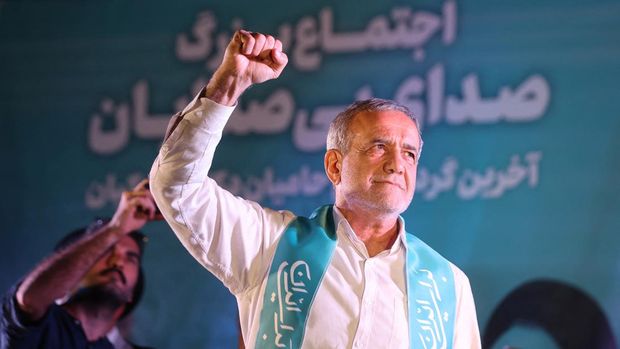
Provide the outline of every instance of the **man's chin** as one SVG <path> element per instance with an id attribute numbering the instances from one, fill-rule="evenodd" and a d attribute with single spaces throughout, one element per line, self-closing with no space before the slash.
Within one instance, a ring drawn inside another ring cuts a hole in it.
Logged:
<path id="1" fill-rule="evenodd" d="M 373 205 L 374 210 L 378 215 L 387 216 L 395 216 L 399 215 L 405 211 L 408 207 L 403 207 L 402 202 L 395 202 L 397 203 L 389 202 L 384 202 L 386 201 Z"/>
<path id="2" fill-rule="evenodd" d="M 131 293 L 121 289 L 113 283 L 106 283 L 104 284 L 99 284 L 81 288 L 71 297 L 71 301 L 83 302 L 85 303 L 105 305 L 112 308 L 116 308 L 131 301 Z"/>
<path id="3" fill-rule="evenodd" d="M 382 196 L 379 196 L 377 200 L 375 205 L 386 213 L 399 214 L 403 213 L 408 207 L 411 201 L 411 198 L 404 197 L 399 195 L 400 196 L 390 195 L 386 195 Z"/>

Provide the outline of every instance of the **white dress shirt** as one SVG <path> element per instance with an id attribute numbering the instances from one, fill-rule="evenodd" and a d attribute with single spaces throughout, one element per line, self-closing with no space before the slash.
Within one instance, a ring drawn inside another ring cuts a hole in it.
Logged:
<path id="1" fill-rule="evenodd" d="M 197 97 L 184 111 L 184 117 L 164 143 L 150 173 L 150 186 L 157 205 L 182 243 L 195 259 L 223 282 L 237 298 L 244 341 L 247 348 L 253 348 L 256 340 L 267 275 L 280 235 L 296 216 L 290 211 L 275 211 L 235 196 L 220 187 L 207 175 L 224 127 L 234 108 L 220 105 L 207 99 Z M 371 257 L 342 214 L 335 207 L 334 216 L 338 240 L 332 259 L 310 309 L 302 348 L 409 348 L 408 319 L 405 267 L 406 244 L 404 220 L 399 218 L 399 237 L 391 248 Z M 474 303 L 468 279 L 457 267 L 450 264 L 454 275 L 456 298 L 455 331 L 452 348 L 474 349 L 481 347 Z"/>

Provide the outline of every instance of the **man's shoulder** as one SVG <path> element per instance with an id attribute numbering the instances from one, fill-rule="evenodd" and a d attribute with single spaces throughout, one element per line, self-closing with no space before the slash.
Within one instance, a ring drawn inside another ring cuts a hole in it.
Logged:
<path id="1" fill-rule="evenodd" d="M 1 311 L 2 317 L 2 331 L 26 331 L 32 329 L 36 329 L 49 324 L 54 324 L 60 322 L 64 322 L 71 321 L 71 316 L 60 306 L 54 303 L 50 305 L 45 314 L 42 318 L 35 321 L 29 319 L 28 315 L 20 306 L 17 300 L 16 295 L 19 286 L 22 282 L 18 282 L 6 291 L 2 298 L 2 307 Z"/>
<path id="2" fill-rule="evenodd" d="M 14 285 L 3 295 L 1 315 L 0 334 L 3 347 L 19 348 L 40 347 L 48 347 L 46 343 L 52 342 L 56 343 L 60 333 L 67 330 L 67 323 L 70 317 L 60 306 L 53 304 L 49 307 L 45 314 L 42 318 L 35 321 L 30 320 L 27 315 L 20 307 L 16 299 L 16 294 L 20 281 Z"/>
<path id="3" fill-rule="evenodd" d="M 405 231 L 408 249 L 412 248 L 418 253 L 422 252 L 427 259 L 431 260 L 436 263 L 440 263 L 448 265 L 454 276 L 454 279 L 457 284 L 469 284 L 468 278 L 466 274 L 455 264 L 451 261 L 414 234 Z"/>
<path id="4" fill-rule="evenodd" d="M 2 307 L 1 311 L 2 315 L 2 331 L 10 330 L 13 328 L 26 328 L 40 323 L 43 319 L 34 323 L 28 319 L 28 316 L 20 306 L 17 300 L 16 294 L 22 282 L 22 279 L 9 288 L 2 296 Z M 48 316 L 47 313 L 44 318 Z"/>
<path id="5" fill-rule="evenodd" d="M 408 249 L 412 249 L 417 252 L 422 252 L 431 257 L 439 261 L 448 263 L 452 265 L 450 261 L 439 252 L 432 247 L 416 235 L 410 232 L 404 231 L 405 238 Z"/>

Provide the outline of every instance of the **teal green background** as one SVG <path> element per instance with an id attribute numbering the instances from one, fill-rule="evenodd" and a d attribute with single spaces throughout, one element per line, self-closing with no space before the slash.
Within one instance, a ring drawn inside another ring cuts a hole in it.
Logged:
<path id="1" fill-rule="evenodd" d="M 462 199 L 454 188 L 428 200 L 421 189 L 404 217 L 410 230 L 465 271 L 471 280 L 482 331 L 493 309 L 509 291 L 530 279 L 549 278 L 572 284 L 595 298 L 607 316 L 617 339 L 620 332 L 620 187 L 616 175 L 620 170 L 620 87 L 620 2 L 612 0 L 586 1 L 480 1 L 457 1 L 457 25 L 455 41 L 446 45 L 437 33 L 424 44 L 424 60 L 413 60 L 412 49 L 371 50 L 357 53 L 322 53 L 322 63 L 315 71 L 301 71 L 291 62 L 280 79 L 250 89 L 241 102 L 242 109 L 252 100 L 264 101 L 275 89 L 289 90 L 295 101 L 295 110 L 349 104 L 362 86 L 369 86 L 377 97 L 392 98 L 405 78 L 416 75 L 422 78 L 438 63 L 445 68 L 445 95 L 461 96 L 461 83 L 468 74 L 477 74 L 482 97 L 495 98 L 503 85 L 515 89 L 530 76 L 540 75 L 549 83 L 550 100 L 543 114 L 534 121 L 455 125 L 444 121 L 423 128 L 425 144 L 420 166 L 437 175 L 448 157 L 458 160 L 457 178 L 468 169 L 483 174 L 488 168 L 507 170 L 511 157 L 539 151 L 538 182 L 532 187 L 523 182 L 497 198 Z M 172 115 L 176 98 L 191 95 L 191 86 L 199 78 L 207 79 L 212 71 L 203 60 L 184 61 L 175 56 L 177 35 L 191 35 L 198 13 L 209 10 L 217 20 L 215 32 L 230 31 L 236 17 L 250 30 L 275 34 L 284 22 L 295 26 L 305 16 L 317 19 L 322 8 L 332 8 L 336 32 L 362 31 L 373 18 L 401 6 L 440 15 L 442 1 L 429 0 L 416 2 L 396 1 L 283 2 L 201 1 L 168 2 L 122 1 L 91 2 L 69 1 L 0 1 L 0 147 L 3 199 L 0 208 L 0 288 L 7 289 L 39 261 L 62 235 L 96 216 L 112 214 L 117 201 L 111 199 L 101 208 L 88 208 L 84 197 L 90 186 L 114 175 L 119 188 L 127 187 L 131 174 L 146 176 L 160 144 L 159 138 L 143 139 L 132 130 L 127 146 L 112 154 L 97 154 L 88 147 L 88 125 L 105 97 L 117 103 L 131 102 L 131 89 L 140 79 L 149 82 L 149 112 L 160 115 Z M 160 348 L 207 348 L 234 347 L 238 333 L 235 301 L 227 290 L 187 254 L 165 223 L 153 223 L 143 229 L 151 236 L 144 262 L 147 281 L 146 295 L 134 316 L 133 339 Z M 272 168 L 276 178 L 286 179 L 304 166 L 315 172 L 322 172 L 322 151 L 302 151 L 295 146 L 292 126 L 275 134 L 226 135 L 218 148 L 213 170 L 226 170 L 240 178 L 262 177 L 266 167 Z M 260 203 L 306 215 L 316 207 L 333 199 L 328 187 L 313 196 L 294 195 L 277 201 L 264 196 Z M 532 344 L 541 342 L 539 334 L 532 332 Z M 114 122 L 107 117 L 105 127 L 114 129 Z"/>

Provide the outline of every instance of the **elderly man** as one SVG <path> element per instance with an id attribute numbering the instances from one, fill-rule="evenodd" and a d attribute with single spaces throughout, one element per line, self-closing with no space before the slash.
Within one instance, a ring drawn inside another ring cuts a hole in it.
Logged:
<path id="1" fill-rule="evenodd" d="M 138 231 L 146 222 L 159 216 L 145 180 L 130 192 L 124 192 L 113 218 L 108 221 L 98 220 L 89 226 L 72 232 L 59 242 L 53 254 L 41 262 L 20 282 L 8 292 L 2 303 L 2 322 L 0 326 L 0 343 L 2 348 L 129 348 L 133 346 L 117 336 L 116 329 L 117 322 L 132 311 L 141 296 L 144 282 L 140 265 L 145 236 Z"/>
<path id="2" fill-rule="evenodd" d="M 151 171 L 152 193 L 164 216 L 188 251 L 205 267 L 222 281 L 237 298 L 244 342 L 250 348 L 480 348 L 480 343 L 473 298 L 467 277 L 457 268 L 411 234 L 406 233 L 404 221 L 399 215 L 408 208 L 414 194 L 417 165 L 422 143 L 416 121 L 406 108 L 390 101 L 375 99 L 356 103 L 335 118 L 329 130 L 324 161 L 325 170 L 335 190 L 335 204 L 321 207 L 309 218 L 299 217 L 288 211 L 274 211 L 235 196 L 218 186 L 207 174 L 222 131 L 240 96 L 248 87 L 278 77 L 288 62 L 280 41 L 267 35 L 238 30 L 227 48 L 223 61 L 206 87 L 189 106 L 172 120 L 164 143 Z"/>

